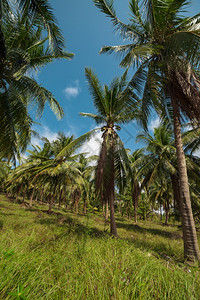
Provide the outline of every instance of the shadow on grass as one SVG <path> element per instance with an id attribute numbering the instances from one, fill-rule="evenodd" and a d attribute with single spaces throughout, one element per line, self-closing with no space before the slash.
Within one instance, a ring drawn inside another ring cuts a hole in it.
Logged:
<path id="1" fill-rule="evenodd" d="M 159 229 L 147 228 L 140 227 L 139 225 L 133 224 L 126 224 L 117 222 L 117 227 L 120 228 L 124 228 L 129 231 L 133 234 L 129 237 L 125 238 L 130 244 L 134 244 L 135 247 L 141 250 L 142 250 L 148 251 L 156 253 L 153 255 L 158 258 L 162 258 L 168 261 L 169 260 L 173 259 L 174 262 L 178 263 L 183 262 L 183 260 L 182 253 L 177 252 L 176 247 L 174 247 L 173 241 L 182 239 L 181 235 L 177 233 L 174 233 Z M 159 237 L 163 237 L 168 239 L 173 242 L 171 243 L 164 242 L 160 240 L 159 241 Z M 149 233 L 156 237 L 156 239 L 151 238 L 150 236 L 146 237 L 147 232 L 148 233 Z M 137 234 L 139 233 L 141 235 L 134 235 L 134 233 Z"/>
<path id="2" fill-rule="evenodd" d="M 62 228 L 62 230 L 57 233 L 52 237 L 47 238 L 47 237 L 42 238 L 31 246 L 30 246 L 32 250 L 43 245 L 47 243 L 52 243 L 59 240 L 67 238 L 71 234 L 75 236 L 75 239 L 85 241 L 89 238 L 99 238 L 99 239 L 110 236 L 109 232 L 105 232 L 102 225 L 102 230 L 96 228 L 93 224 L 89 224 L 89 220 L 92 216 L 85 216 L 84 222 L 81 215 L 82 222 L 78 220 L 76 215 L 72 213 L 72 216 L 62 214 L 61 212 L 55 211 L 50 215 L 48 215 L 46 210 L 41 210 L 41 208 L 34 207 L 32 208 L 26 208 L 26 210 L 37 214 L 34 222 L 37 223 L 48 226 L 54 226 L 58 228 Z M 177 252 L 173 244 L 168 243 L 159 240 L 159 236 L 172 240 L 181 239 L 181 236 L 177 233 L 167 231 L 164 227 L 162 231 L 162 229 L 150 228 L 144 228 L 138 225 L 134 224 L 130 224 L 124 223 L 126 220 L 122 218 L 117 218 L 117 228 L 123 228 L 130 233 L 130 236 L 125 238 L 123 237 L 119 239 L 125 240 L 134 245 L 138 249 L 147 251 L 154 252 L 156 257 L 162 257 L 166 260 L 166 256 L 170 258 L 180 259 L 181 254 Z M 99 224 L 103 225 L 103 220 L 98 216 L 92 217 L 94 224 Z M 149 233 L 156 237 L 156 239 L 151 239 L 151 237 L 145 237 Z"/>
<path id="3" fill-rule="evenodd" d="M 55 218 L 41 219 L 37 221 L 41 224 L 47 225 L 56 225 L 56 226 L 64 229 L 64 235 L 68 235 L 71 233 L 81 236 L 85 236 L 86 235 L 92 237 L 101 238 L 105 236 L 106 234 L 108 237 L 108 233 L 104 231 L 97 229 L 99 228 L 88 226 L 87 224 L 83 224 L 80 222 L 76 220 L 71 217 L 67 216 L 63 216 L 60 214 L 56 214 L 57 218 L 58 219 Z M 61 215 L 62 217 L 59 216 Z"/>
<path id="4" fill-rule="evenodd" d="M 14 216 L 16 214 L 10 213 L 0 212 L 0 215 L 5 216 Z"/>
<path id="5" fill-rule="evenodd" d="M 153 235 L 156 235 L 164 237 L 171 239 L 180 239 L 181 237 L 181 235 L 177 233 L 159 229 L 147 228 L 140 227 L 139 225 L 135 224 L 129 224 L 117 222 L 117 228 L 123 228 L 129 231 L 131 231 L 136 233 L 140 233 L 144 234 L 149 233 Z"/>

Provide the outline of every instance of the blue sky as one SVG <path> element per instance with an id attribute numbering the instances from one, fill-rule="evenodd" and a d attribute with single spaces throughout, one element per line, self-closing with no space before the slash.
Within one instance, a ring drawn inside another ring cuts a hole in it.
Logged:
<path id="1" fill-rule="evenodd" d="M 42 117 L 39 121 L 41 125 L 34 128 L 39 132 L 41 136 L 45 136 L 51 140 L 55 139 L 57 131 L 62 131 L 67 135 L 73 134 L 77 137 L 86 132 L 92 129 L 96 126 L 92 120 L 79 116 L 79 112 L 94 112 L 94 109 L 85 78 L 84 71 L 84 67 L 91 67 L 97 74 L 102 84 L 109 84 L 113 77 L 121 75 L 124 70 L 118 67 L 120 60 L 113 55 L 99 55 L 98 52 L 103 45 L 117 45 L 122 43 L 121 39 L 113 33 L 113 28 L 109 19 L 95 7 L 92 0 L 75 0 L 71 1 L 55 0 L 50 0 L 51 4 L 54 10 L 54 13 L 63 32 L 66 42 L 66 47 L 69 52 L 73 52 L 75 56 L 71 61 L 63 60 L 56 61 L 44 67 L 38 74 L 38 82 L 51 91 L 60 104 L 64 108 L 65 115 L 63 119 L 58 121 L 55 116 L 47 106 Z M 139 144 L 135 144 L 135 137 L 141 130 L 135 122 L 121 129 L 120 135 L 126 147 L 133 149 L 139 148 Z M 116 0 L 114 2 L 118 17 L 123 21 L 127 21 L 129 12 L 128 5 L 129 0 Z M 191 15 L 200 12 L 200 0 L 193 0 L 190 10 Z M 93 140 L 83 148 L 84 152 L 88 148 L 95 151 L 99 144 Z M 158 122 L 156 116 L 153 116 L 150 126 L 152 128 Z M 36 144 L 39 143 L 38 139 L 34 138 L 32 143 Z M 99 132 L 96 139 L 101 137 Z"/>

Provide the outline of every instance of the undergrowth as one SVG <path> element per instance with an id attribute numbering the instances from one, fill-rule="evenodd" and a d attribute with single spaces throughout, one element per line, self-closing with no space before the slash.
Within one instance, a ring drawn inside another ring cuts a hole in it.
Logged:
<path id="1" fill-rule="evenodd" d="M 0 299 L 46 299 L 50 300 L 63 299 L 139 299 L 143 300 L 154 299 L 186 299 L 191 300 L 200 298 L 200 280 L 198 265 L 192 266 L 183 263 L 182 231 L 175 226 L 168 227 L 150 222 L 140 222 L 137 226 L 131 221 L 117 217 L 117 223 L 119 238 L 110 237 L 108 224 L 105 226 L 104 221 L 100 214 L 78 215 L 56 209 L 50 217 L 45 211 L 45 206 L 36 206 L 31 210 L 10 202 L 5 197 L 1 196 L 0 205 Z"/>

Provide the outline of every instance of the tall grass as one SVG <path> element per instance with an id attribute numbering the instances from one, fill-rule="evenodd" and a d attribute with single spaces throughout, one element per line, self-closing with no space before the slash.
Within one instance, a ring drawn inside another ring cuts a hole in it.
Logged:
<path id="1" fill-rule="evenodd" d="M 183 251 L 182 247 L 181 232 L 175 227 L 164 227 L 158 224 L 146 223 L 140 223 L 138 227 L 129 221 L 118 218 L 119 238 L 111 238 L 105 229 L 103 220 L 99 214 L 91 214 L 87 216 L 77 216 L 73 214 L 59 211 L 50 216 L 43 212 L 39 206 L 30 211 L 15 204 L 9 202 L 1 197 L 0 206 L 0 299 L 46 299 L 50 300 L 63 299 L 137 299 L 143 300 L 150 299 L 200 299 L 200 283 L 198 266 L 191 266 L 181 263 Z"/>

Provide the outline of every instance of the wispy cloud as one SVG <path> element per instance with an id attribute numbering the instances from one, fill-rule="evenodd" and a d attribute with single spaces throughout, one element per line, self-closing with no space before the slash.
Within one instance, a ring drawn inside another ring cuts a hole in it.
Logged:
<path id="1" fill-rule="evenodd" d="M 153 132 L 154 128 L 157 128 L 160 124 L 160 120 L 161 119 L 157 118 L 151 121 L 149 126 L 149 130 L 152 130 Z"/>
<path id="2" fill-rule="evenodd" d="M 68 99 L 77 97 L 81 91 L 79 83 L 79 80 L 77 80 L 72 84 L 74 85 L 68 86 L 64 89 L 65 96 L 68 98 L 66 99 Z"/>
<path id="3" fill-rule="evenodd" d="M 97 130 L 95 134 L 92 136 L 90 140 L 85 142 L 81 148 L 80 147 L 79 153 L 87 153 L 86 156 L 88 157 L 94 155 L 99 155 L 100 150 L 102 141 L 102 132 L 99 130 Z"/>
<path id="4" fill-rule="evenodd" d="M 31 144 L 35 146 L 38 145 L 36 146 L 42 147 L 43 143 L 44 142 L 40 139 L 43 137 L 47 138 L 51 143 L 53 141 L 57 139 L 58 134 L 57 132 L 53 132 L 50 128 L 46 126 L 42 126 L 38 131 L 40 137 L 36 136 L 33 136 L 31 140 Z"/>

